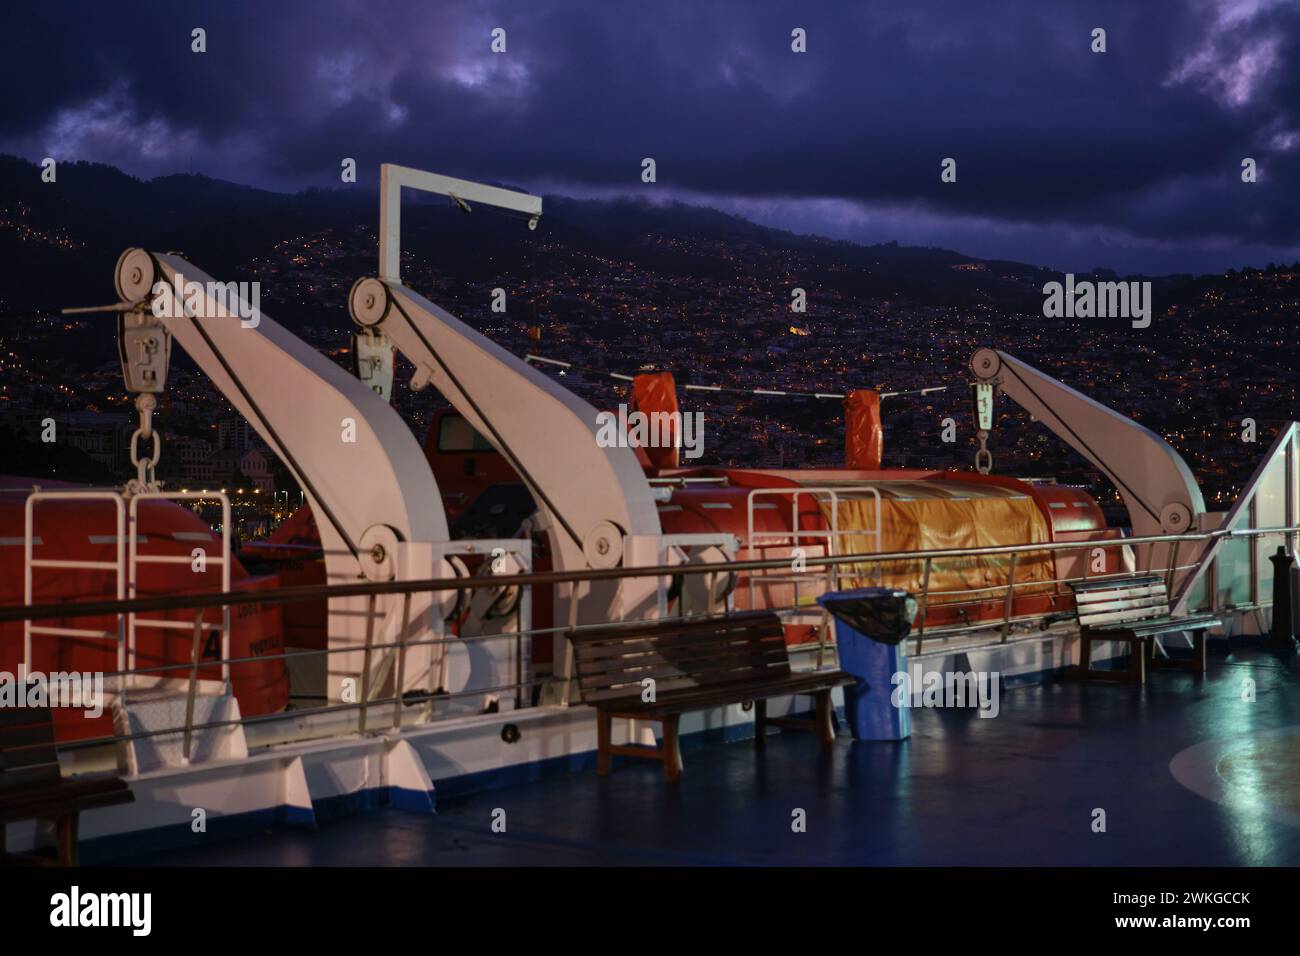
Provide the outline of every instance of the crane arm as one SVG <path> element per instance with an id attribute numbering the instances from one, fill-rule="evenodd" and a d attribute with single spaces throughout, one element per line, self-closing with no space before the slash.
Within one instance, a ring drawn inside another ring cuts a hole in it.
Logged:
<path id="1" fill-rule="evenodd" d="M 264 314 L 259 314 L 255 325 L 240 320 L 228 295 L 218 300 L 212 293 L 235 284 L 218 283 L 179 256 L 131 249 L 118 262 L 118 289 L 129 303 L 150 298 L 157 283 L 192 291 L 192 296 L 172 313 L 154 311 L 160 322 L 287 467 L 309 498 L 322 533 L 333 538 L 339 552 L 359 562 L 368 528 L 389 526 L 405 541 L 447 541 L 447 523 L 431 471 L 416 440 L 400 417 L 364 384 Z"/>
<path id="2" fill-rule="evenodd" d="M 381 211 L 379 277 L 359 279 L 349 296 L 349 307 L 356 324 L 388 338 L 416 368 L 415 388 L 432 382 L 477 431 L 505 457 L 530 490 L 553 534 L 556 566 L 565 569 L 606 568 L 637 561 L 628 553 L 660 535 L 657 507 L 643 471 L 631 447 L 602 447 L 595 408 L 400 282 L 402 187 L 449 196 L 467 210 L 471 202 L 527 215 L 532 229 L 543 211 L 541 197 L 387 163 L 380 171 Z"/>
<path id="3" fill-rule="evenodd" d="M 614 567 L 624 558 L 626 536 L 658 536 L 660 528 L 652 491 L 632 448 L 602 447 L 598 442 L 599 422 L 594 407 L 423 297 L 398 283 L 369 278 L 357 281 L 350 297 L 351 314 L 360 326 L 381 331 L 416 367 L 417 386 L 432 381 L 448 401 L 506 458 L 530 490 L 553 529 L 562 568 Z"/>
<path id="4" fill-rule="evenodd" d="M 389 405 L 364 384 L 242 299 L 245 290 L 235 283 L 218 283 L 179 256 L 136 249 L 123 252 L 116 271 L 117 290 L 137 322 L 157 321 L 171 335 L 288 468 L 309 501 L 320 535 L 327 578 L 330 583 L 435 577 L 441 574 L 442 546 L 449 538 L 445 512 L 430 468 L 409 428 Z M 368 611 L 364 599 L 335 598 L 329 601 L 328 638 L 332 653 L 327 664 L 329 697 L 339 700 L 347 681 L 361 673 Z M 433 597 L 426 594 L 413 597 L 409 619 L 397 620 L 391 602 L 381 599 L 374 609 L 384 616 L 374 642 L 391 640 L 395 629 L 440 627 L 441 616 L 431 614 Z M 436 663 L 435 655 L 418 650 L 415 658 L 407 656 L 406 689 L 420 686 Z M 381 677 L 391 674 L 391 661 L 380 655 L 372 663 L 370 689 L 382 692 Z"/>
<path id="5" fill-rule="evenodd" d="M 1186 462 L 1167 442 L 1146 428 L 1004 352 L 983 347 L 972 356 L 970 367 L 977 381 L 994 384 L 1098 468 L 1113 482 L 1123 499 L 1134 536 L 1186 533 L 1195 528 L 1198 517 L 1206 512 L 1202 493 Z"/>

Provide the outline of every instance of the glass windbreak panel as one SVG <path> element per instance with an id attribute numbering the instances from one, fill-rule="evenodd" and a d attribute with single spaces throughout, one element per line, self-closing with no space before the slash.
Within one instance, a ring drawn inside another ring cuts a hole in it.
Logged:
<path id="1" fill-rule="evenodd" d="M 1286 449 L 1284 445 L 1274 456 L 1260 480 L 1252 504 L 1256 528 L 1283 527 L 1287 522 L 1286 494 L 1287 488 Z M 1282 535 L 1268 535 L 1255 539 L 1256 566 L 1258 577 L 1257 601 L 1263 604 L 1272 600 L 1273 565 L 1268 559 L 1284 542 Z"/>
<path id="2" fill-rule="evenodd" d="M 1189 612 L 1210 611 L 1210 592 L 1208 583 L 1213 569 L 1208 569 L 1193 584 L 1189 594 L 1187 607 Z"/>
<path id="3" fill-rule="evenodd" d="M 1274 564 L 1268 559 L 1284 544 L 1284 535 L 1267 535 L 1256 539 L 1256 555 L 1259 583 L 1258 599 L 1261 604 L 1271 603 L 1274 574 Z"/>
<path id="4" fill-rule="evenodd" d="M 1291 506 L 1289 514 L 1289 523 L 1293 525 L 1300 523 L 1300 429 L 1293 434 L 1290 452 L 1290 493 Z"/>
<path id="5" fill-rule="evenodd" d="M 1220 607 L 1249 605 L 1252 599 L 1252 578 L 1251 559 L 1252 541 L 1247 538 L 1230 537 L 1225 539 L 1218 555 L 1216 582 Z M 1249 508 L 1234 524 L 1234 529 L 1250 527 Z"/>
<path id="6" fill-rule="evenodd" d="M 1254 501 L 1257 528 L 1285 527 L 1287 518 L 1286 499 L 1286 450 L 1283 446 L 1274 456 L 1258 485 Z"/>

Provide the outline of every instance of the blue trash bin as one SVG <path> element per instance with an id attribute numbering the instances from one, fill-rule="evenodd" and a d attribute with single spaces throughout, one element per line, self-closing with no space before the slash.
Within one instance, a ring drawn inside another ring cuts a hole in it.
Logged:
<path id="1" fill-rule="evenodd" d="M 876 587 L 825 593 L 817 599 L 836 620 L 836 637 L 840 667 L 858 680 L 844 688 L 846 718 L 854 738 L 860 740 L 901 740 L 910 736 L 910 712 L 908 707 L 893 705 L 894 675 L 907 672 L 907 638 L 917 611 L 917 602 L 905 590 Z"/>

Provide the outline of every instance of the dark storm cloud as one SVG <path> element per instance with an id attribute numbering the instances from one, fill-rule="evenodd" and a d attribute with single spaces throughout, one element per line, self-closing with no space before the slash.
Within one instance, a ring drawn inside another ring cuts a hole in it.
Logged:
<path id="1" fill-rule="evenodd" d="M 1216 267 L 1254 256 L 1293 258 L 1300 243 L 1300 5 L 1290 0 L 1129 3 L 957 2 L 857 3 L 687 2 L 335 3 L 42 6 L 16 14 L 0 45 L 0 147 L 31 157 L 94 158 L 145 176 L 197 167 L 214 176 L 282 188 L 336 182 L 341 158 L 355 156 L 364 174 L 385 160 L 579 193 L 640 192 L 640 160 L 652 155 L 659 165 L 656 192 L 702 199 L 777 224 L 873 240 L 897 237 L 1031 259 L 1111 255 L 1116 266 Z M 1246 155 L 1259 161 L 1260 183 L 1242 185 L 1239 164 Z M 958 184 L 941 184 L 938 163 L 948 155 L 958 160 Z M 507 54 L 490 53 L 489 32 L 499 25 L 507 30 Z M 790 29 L 808 30 L 808 54 L 790 52 Z M 206 28 L 208 53 L 190 53 L 190 29 Z M 1107 29 L 1108 53 L 1090 52 L 1090 31 Z"/>

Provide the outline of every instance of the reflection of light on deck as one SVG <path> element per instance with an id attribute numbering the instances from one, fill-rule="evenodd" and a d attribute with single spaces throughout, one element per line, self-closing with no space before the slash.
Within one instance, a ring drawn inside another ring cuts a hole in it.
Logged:
<path id="1" fill-rule="evenodd" d="M 1227 787 L 1227 795 L 1231 805 L 1241 808 L 1271 806 L 1300 813 L 1300 763 L 1296 759 L 1300 741 L 1300 730 L 1289 733 L 1260 738 L 1250 742 L 1221 758 L 1216 767 L 1216 771 Z"/>

